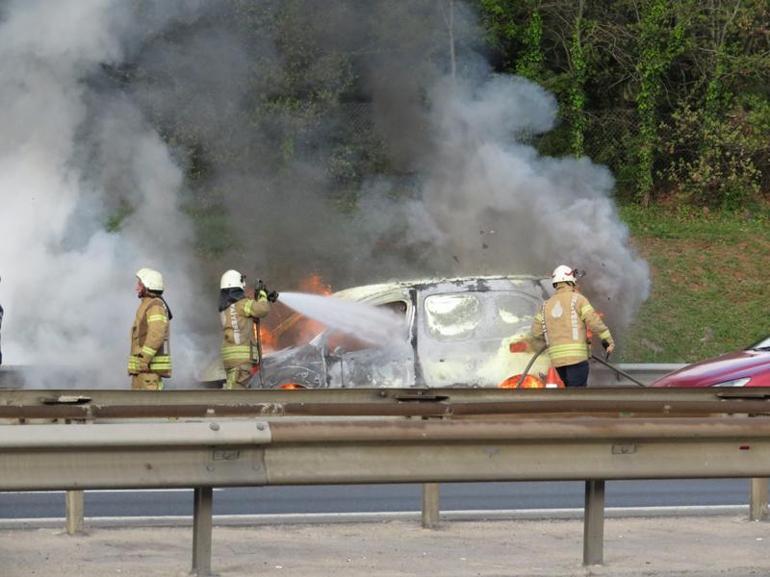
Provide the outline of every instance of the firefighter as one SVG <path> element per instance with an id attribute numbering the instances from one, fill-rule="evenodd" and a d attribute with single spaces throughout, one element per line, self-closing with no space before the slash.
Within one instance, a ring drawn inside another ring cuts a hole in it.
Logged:
<path id="1" fill-rule="evenodd" d="M 169 346 L 170 322 L 172 315 L 162 295 L 164 290 L 163 278 L 160 272 L 147 268 L 142 268 L 136 274 L 137 279 L 136 292 L 140 302 L 131 331 L 131 349 L 128 364 L 128 374 L 132 376 L 132 389 L 143 390 L 163 390 L 162 378 L 171 376 L 172 367 Z"/>
<path id="2" fill-rule="evenodd" d="M 219 310 L 223 333 L 221 353 L 226 375 L 224 388 L 230 390 L 247 388 L 248 382 L 260 363 L 260 347 L 258 319 L 265 317 L 270 311 L 270 303 L 267 290 L 257 289 L 254 298 L 248 298 L 245 293 L 245 276 L 235 270 L 228 270 L 221 276 Z"/>
<path id="3" fill-rule="evenodd" d="M 602 344 L 608 355 L 614 350 L 614 341 L 610 331 L 585 296 L 579 293 L 576 288 L 576 272 L 569 266 L 562 265 L 553 270 L 552 283 L 556 291 L 542 306 L 539 312 L 535 315 L 532 326 L 533 337 L 547 346 L 549 356 L 559 375 L 567 387 L 586 387 L 589 371 L 590 343 L 586 335 L 586 326 L 601 339 Z"/>

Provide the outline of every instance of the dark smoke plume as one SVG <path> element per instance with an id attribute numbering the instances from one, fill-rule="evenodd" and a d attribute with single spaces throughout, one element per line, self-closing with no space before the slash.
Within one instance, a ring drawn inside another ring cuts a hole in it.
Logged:
<path id="1" fill-rule="evenodd" d="M 228 263 L 290 288 L 313 271 L 338 288 L 393 278 L 504 273 L 547 274 L 563 262 L 589 271 L 583 287 L 614 324 L 626 326 L 649 293 L 648 266 L 634 254 L 612 200 L 613 179 L 609 171 L 585 158 L 552 158 L 539 155 L 529 142 L 558 122 L 555 98 L 526 79 L 492 75 L 482 56 L 482 35 L 475 16 L 464 2 L 445 0 L 387 1 L 329 0 L 320 5 L 312 0 L 261 1 L 244 13 L 242 2 L 219 2 L 218 16 L 145 48 L 139 67 L 148 70 L 146 80 L 132 84 L 138 100 L 183 138 L 189 126 L 206 170 L 197 195 L 215 207 L 224 207 L 234 244 L 224 252 Z"/>
<path id="2" fill-rule="evenodd" d="M 395 278 L 503 273 L 545 274 L 562 262 L 588 270 L 586 292 L 617 326 L 628 324 L 650 289 L 646 264 L 633 253 L 612 200 L 613 176 L 586 158 L 541 157 L 529 143 L 558 120 L 554 98 L 525 79 L 495 76 L 484 63 L 482 34 L 470 8 L 459 0 L 139 0 L 14 0 L 0 4 L 0 63 L 5 74 L 0 89 L 0 224 L 4 239 L 0 249 L 6 362 L 88 367 L 84 386 L 124 386 L 128 328 L 134 311 L 133 274 L 141 266 L 154 266 L 167 274 L 168 298 L 174 310 L 175 382 L 189 380 L 202 357 L 217 354 L 217 324 L 214 302 L 218 275 L 229 267 L 266 279 L 277 289 L 289 289 L 313 271 L 337 288 Z"/>

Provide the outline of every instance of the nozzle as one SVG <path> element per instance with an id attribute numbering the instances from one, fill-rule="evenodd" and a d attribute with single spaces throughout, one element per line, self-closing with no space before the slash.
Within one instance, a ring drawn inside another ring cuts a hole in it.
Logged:
<path id="1" fill-rule="evenodd" d="M 272 303 L 276 302 L 280 294 L 276 291 L 270 291 L 266 284 L 263 280 L 259 279 L 255 286 L 255 293 L 258 294 L 263 291 L 267 296 L 267 300 Z"/>

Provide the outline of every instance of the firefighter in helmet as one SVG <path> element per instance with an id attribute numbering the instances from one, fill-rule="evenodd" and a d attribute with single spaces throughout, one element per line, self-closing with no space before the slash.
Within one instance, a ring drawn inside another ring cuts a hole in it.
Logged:
<path id="1" fill-rule="evenodd" d="M 268 291 L 258 287 L 254 298 L 248 298 L 245 293 L 245 276 L 235 270 L 228 270 L 221 276 L 219 309 L 223 335 L 221 354 L 226 374 L 225 389 L 244 389 L 260 362 L 260 352 L 258 319 L 265 317 L 271 311 Z"/>
<path id="2" fill-rule="evenodd" d="M 609 329 L 584 295 L 576 290 L 577 274 L 570 266 L 560 265 L 552 273 L 552 283 L 556 291 L 542 306 L 534 318 L 532 326 L 533 338 L 544 342 L 552 363 L 567 387 L 586 387 L 589 371 L 590 343 L 587 339 L 586 327 L 600 338 L 603 346 L 608 354 L 614 350 L 614 341 Z"/>
<path id="3" fill-rule="evenodd" d="M 137 279 L 136 292 L 140 302 L 131 331 L 131 349 L 128 364 L 128 372 L 132 377 L 132 389 L 145 390 L 163 390 L 162 378 L 171 376 L 171 360 L 169 346 L 170 322 L 172 315 L 162 295 L 164 288 L 163 278 L 160 272 L 147 268 L 143 268 L 136 272 Z"/>

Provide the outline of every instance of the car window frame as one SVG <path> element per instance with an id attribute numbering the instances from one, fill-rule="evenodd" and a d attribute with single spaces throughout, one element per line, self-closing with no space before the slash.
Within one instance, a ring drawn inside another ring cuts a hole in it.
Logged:
<path id="1" fill-rule="evenodd" d="M 497 287 L 486 290 L 480 290 L 470 287 L 464 290 L 451 291 L 447 290 L 439 291 L 432 291 L 423 295 L 418 304 L 421 313 L 420 328 L 420 334 L 438 343 L 446 345 L 458 345 L 476 340 L 480 337 L 474 336 L 467 338 L 444 337 L 434 334 L 428 324 L 428 318 L 426 306 L 426 302 L 432 297 L 446 295 L 481 295 L 489 293 L 518 294 L 528 299 L 531 299 L 535 307 L 532 314 L 533 318 L 543 300 L 531 292 L 515 288 Z M 496 340 L 503 337 L 488 335 L 483 337 L 484 340 Z M 479 302 L 483 303 L 483 298 L 479 298 Z M 515 333 L 512 329 L 511 334 Z"/>

